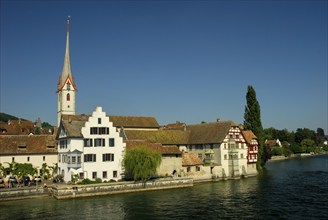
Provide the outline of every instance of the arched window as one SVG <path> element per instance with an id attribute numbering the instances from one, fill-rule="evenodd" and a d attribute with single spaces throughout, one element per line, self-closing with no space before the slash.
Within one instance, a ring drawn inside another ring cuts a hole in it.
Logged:
<path id="1" fill-rule="evenodd" d="M 68 102 L 69 100 L 70 102 L 70 94 L 68 93 L 66 98 Z"/>

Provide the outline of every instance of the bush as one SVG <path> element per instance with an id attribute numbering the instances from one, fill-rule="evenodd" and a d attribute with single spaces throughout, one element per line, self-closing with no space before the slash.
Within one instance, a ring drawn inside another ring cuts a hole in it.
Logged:
<path id="1" fill-rule="evenodd" d="M 282 156 L 283 154 L 283 149 L 280 147 L 273 147 L 272 150 L 271 154 L 272 152 L 272 156 Z"/>
<path id="2" fill-rule="evenodd" d="M 87 184 L 91 184 L 95 182 L 87 178 L 85 179 L 84 179 L 78 184 L 84 184 L 82 185 Z"/>

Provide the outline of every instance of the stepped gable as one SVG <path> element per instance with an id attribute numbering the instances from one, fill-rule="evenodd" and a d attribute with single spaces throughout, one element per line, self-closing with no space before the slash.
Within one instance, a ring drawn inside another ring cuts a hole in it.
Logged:
<path id="1" fill-rule="evenodd" d="M 139 130 L 125 130 L 125 134 L 128 140 L 145 140 L 152 143 L 160 143 L 164 145 L 178 145 L 187 144 L 189 138 L 190 132 L 186 131 L 188 132 L 177 130 L 159 130 L 155 131 Z"/>
<path id="2" fill-rule="evenodd" d="M 13 155 L 26 154 L 37 154 L 52 153 L 57 154 L 57 150 L 55 137 L 52 135 L 1 135 L 0 138 L 0 155 L 10 155 L 15 154 Z"/>
<path id="3" fill-rule="evenodd" d="M 182 166 L 188 166 L 203 165 L 204 163 L 199 159 L 197 154 L 192 152 L 186 152 L 182 154 Z"/>
<path id="4" fill-rule="evenodd" d="M 155 117 L 134 116 L 133 116 L 108 116 L 111 122 L 113 122 L 113 126 L 115 127 L 134 128 L 153 128 L 157 129 L 160 127 Z"/>
<path id="5" fill-rule="evenodd" d="M 232 121 L 226 121 L 224 122 L 215 122 L 199 124 L 191 125 L 187 125 L 187 130 L 191 132 L 189 140 L 189 144 L 209 144 L 222 143 L 228 132 L 232 126 L 238 126 Z"/>
<path id="6" fill-rule="evenodd" d="M 181 152 L 177 146 L 162 146 L 162 144 L 158 143 L 151 143 L 147 141 L 133 140 L 128 140 L 126 143 L 126 148 L 129 149 L 136 147 L 144 146 L 148 148 L 152 149 L 162 154 L 163 155 L 172 155 L 181 154 Z"/>
<path id="7" fill-rule="evenodd" d="M 246 141 L 246 143 L 250 144 L 252 140 L 253 139 L 257 139 L 257 138 L 254 133 L 250 130 L 245 130 L 247 131 L 242 131 L 242 133 Z"/>

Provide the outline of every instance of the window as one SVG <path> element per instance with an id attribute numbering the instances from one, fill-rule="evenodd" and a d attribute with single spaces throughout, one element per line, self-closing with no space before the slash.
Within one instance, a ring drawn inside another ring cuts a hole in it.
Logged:
<path id="1" fill-rule="evenodd" d="M 240 156 L 242 160 L 244 157 L 244 155 L 242 154 Z"/>
<path id="2" fill-rule="evenodd" d="M 67 101 L 70 101 L 70 94 L 68 93 L 66 97 Z"/>
<path id="3" fill-rule="evenodd" d="M 191 170 L 191 168 L 189 167 L 187 167 L 187 172 L 190 172 Z"/>
<path id="4" fill-rule="evenodd" d="M 84 157 L 84 162 L 96 162 L 96 154 L 85 154 Z"/>
<path id="5" fill-rule="evenodd" d="M 67 83 L 67 90 L 70 90 L 70 85 L 71 84 Z"/>
<path id="6" fill-rule="evenodd" d="M 225 161 L 227 159 L 227 155 L 225 153 L 224 157 Z"/>
<path id="7" fill-rule="evenodd" d="M 113 138 L 109 138 L 109 145 L 110 147 L 114 147 L 115 145 L 115 139 Z"/>
<path id="8" fill-rule="evenodd" d="M 113 178 L 117 178 L 117 171 L 113 171 Z"/>
<path id="9" fill-rule="evenodd" d="M 46 157 L 44 155 L 43 157 L 43 161 L 45 161 Z"/>
<path id="10" fill-rule="evenodd" d="M 114 154 L 103 154 L 103 162 L 108 161 L 114 161 Z"/>
<path id="11" fill-rule="evenodd" d="M 103 176 L 102 177 L 103 179 L 107 179 L 107 171 L 103 171 Z"/>
<path id="12" fill-rule="evenodd" d="M 109 134 L 109 127 L 90 127 L 90 134 Z"/>
<path id="13" fill-rule="evenodd" d="M 27 161 L 29 162 L 30 161 L 30 157 L 27 157 Z"/>
<path id="14" fill-rule="evenodd" d="M 81 162 L 81 156 L 77 156 L 77 163 L 80 164 Z"/>
<path id="15" fill-rule="evenodd" d="M 12 158 L 12 162 L 15 162 L 15 158 L 13 156 Z"/>
<path id="16" fill-rule="evenodd" d="M 84 179 L 84 174 L 85 173 L 81 172 L 79 174 L 79 179 Z"/>
<path id="17" fill-rule="evenodd" d="M 93 140 L 91 139 L 84 139 L 84 147 L 92 147 L 93 145 Z"/>
<path id="18" fill-rule="evenodd" d="M 97 172 L 92 172 L 92 178 L 95 179 L 97 178 Z"/>
<path id="19" fill-rule="evenodd" d="M 199 172 L 200 171 L 200 167 L 198 166 L 196 166 L 196 172 Z"/>
<path id="20" fill-rule="evenodd" d="M 76 163 L 76 156 L 72 156 L 72 162 L 71 160 L 72 164 L 74 164 Z"/>
<path id="21" fill-rule="evenodd" d="M 105 145 L 105 139 L 99 138 L 95 139 L 94 140 L 94 145 L 95 147 L 102 146 L 104 147 Z"/>
<path id="22" fill-rule="evenodd" d="M 60 142 L 60 149 L 64 149 L 65 148 L 66 150 L 67 146 L 67 140 L 65 139 L 63 140 L 58 141 Z"/>
<path id="23" fill-rule="evenodd" d="M 198 143 L 195 147 L 196 150 L 203 150 L 203 145 L 199 144 Z"/>
<path id="24" fill-rule="evenodd" d="M 101 118 L 98 118 L 98 124 L 101 124 Z"/>

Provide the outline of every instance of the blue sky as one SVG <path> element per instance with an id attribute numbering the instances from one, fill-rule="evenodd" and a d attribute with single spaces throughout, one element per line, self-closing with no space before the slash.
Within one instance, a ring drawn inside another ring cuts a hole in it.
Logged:
<path id="1" fill-rule="evenodd" d="M 128 115 L 155 116 L 161 125 L 177 121 L 185 122 L 189 124 L 214 121 L 218 118 L 242 123 L 246 101 L 245 97 L 248 85 L 252 85 L 256 91 L 261 108 L 262 123 L 265 128 L 272 127 L 291 130 L 305 127 L 315 130 L 320 126 L 328 134 L 327 103 L 327 1 L 114 1 L 5 1 L 1 0 L 1 78 L 0 111 L 31 120 L 40 119 L 57 125 L 57 99 L 56 88 L 59 75 L 62 69 L 64 57 L 67 15 L 71 16 L 70 50 L 72 70 L 78 87 L 76 112 L 90 114 L 98 104 L 110 115 Z"/>

